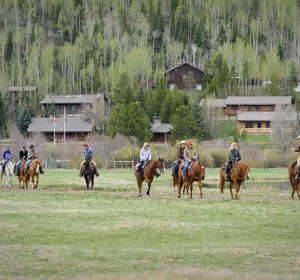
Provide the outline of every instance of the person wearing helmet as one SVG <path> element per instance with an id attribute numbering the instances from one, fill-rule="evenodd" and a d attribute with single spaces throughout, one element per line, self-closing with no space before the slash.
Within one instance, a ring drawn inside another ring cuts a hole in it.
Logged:
<path id="1" fill-rule="evenodd" d="M 7 146 L 3 153 L 2 157 L 3 159 L 0 164 L 1 164 L 2 168 L 2 172 L 3 172 L 6 164 L 9 160 L 12 160 L 12 153 L 9 146 Z"/>
<path id="2" fill-rule="evenodd" d="M 178 177 L 178 171 L 180 164 L 184 163 L 184 150 L 186 146 L 186 141 L 184 140 L 183 139 L 180 143 L 179 150 L 178 148 L 177 160 L 173 163 L 172 170 L 172 176 L 174 176 Z"/>
<path id="3" fill-rule="evenodd" d="M 186 180 L 188 172 L 189 167 L 191 162 L 197 160 L 198 156 L 195 148 L 194 147 L 193 142 L 192 140 L 188 140 L 186 143 L 186 148 L 185 146 L 183 157 L 184 157 L 183 174 L 183 180 Z"/>
<path id="4" fill-rule="evenodd" d="M 34 145 L 32 144 L 29 146 L 28 161 L 26 162 L 25 169 L 28 170 L 32 161 L 33 160 L 38 158 L 37 156 L 38 154 L 36 149 Z M 42 175 L 44 172 L 42 168 L 41 163 L 39 166 L 39 170 Z"/>
<path id="5" fill-rule="evenodd" d="M 228 179 L 230 176 L 230 174 L 233 164 L 241 160 L 241 155 L 238 149 L 237 144 L 236 142 L 232 142 L 232 143 L 229 149 L 229 159 L 226 168 L 226 174 Z"/>
<path id="6" fill-rule="evenodd" d="M 26 146 L 23 146 L 22 150 L 19 151 L 19 160 L 16 164 L 15 166 L 15 170 L 17 177 L 19 174 L 19 172 L 20 166 L 23 160 L 27 160 L 28 156 L 28 149 L 27 151 Z"/>
<path id="7" fill-rule="evenodd" d="M 94 165 L 95 173 L 96 176 L 99 176 L 99 173 L 97 169 L 96 163 L 93 159 L 94 153 L 93 149 L 87 144 L 83 144 L 84 149 L 83 153 L 84 155 L 84 159 L 80 166 L 80 172 L 79 176 L 82 177 L 83 175 L 83 165 L 86 160 L 91 160 L 92 164 Z"/>

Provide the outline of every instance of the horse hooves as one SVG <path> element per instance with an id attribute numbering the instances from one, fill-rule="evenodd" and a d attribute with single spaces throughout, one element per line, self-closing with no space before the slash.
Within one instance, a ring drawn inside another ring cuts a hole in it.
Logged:
<path id="1" fill-rule="evenodd" d="M 138 197 L 142 197 L 142 194 L 141 193 L 136 196 Z"/>
<path id="2" fill-rule="evenodd" d="M 145 193 L 149 196 L 150 196 L 150 193 L 149 192 Z"/>

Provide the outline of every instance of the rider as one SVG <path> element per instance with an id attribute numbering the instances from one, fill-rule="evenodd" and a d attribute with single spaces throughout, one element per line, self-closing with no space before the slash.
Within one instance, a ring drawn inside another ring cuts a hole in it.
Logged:
<path id="1" fill-rule="evenodd" d="M 184 161 L 184 150 L 186 146 L 186 142 L 187 141 L 183 140 L 180 142 L 180 146 L 178 150 L 177 159 L 174 164 L 172 168 L 172 176 L 178 176 L 178 169 L 181 163 L 182 164 Z"/>
<path id="2" fill-rule="evenodd" d="M 92 159 L 94 155 L 94 152 L 92 148 L 87 144 L 83 144 L 82 146 L 84 147 L 84 159 L 80 166 L 80 172 L 79 176 L 82 177 L 83 175 L 83 165 L 86 160 L 91 160 L 92 164 L 94 165 L 95 173 L 96 176 L 99 176 L 98 170 L 97 169 L 96 162 Z"/>
<path id="3" fill-rule="evenodd" d="M 298 149 L 294 149 L 295 152 L 299 152 L 297 159 L 296 165 L 297 169 L 297 173 L 295 177 L 296 180 L 300 179 L 300 147 L 299 145 Z M 297 138 L 298 141 L 300 138 L 300 134 Z"/>
<path id="4" fill-rule="evenodd" d="M 185 146 L 183 157 L 184 157 L 183 174 L 183 180 L 186 180 L 188 172 L 189 167 L 191 162 L 197 160 L 198 156 L 196 150 L 193 145 L 193 141 L 192 140 L 188 140 L 186 143 L 186 148 Z"/>
<path id="5" fill-rule="evenodd" d="M 147 163 L 147 162 L 151 160 L 152 156 L 150 149 L 150 144 L 147 142 L 146 141 L 143 145 L 143 146 L 140 151 L 138 167 L 137 166 L 137 171 L 140 176 L 143 176 L 143 165 L 144 167 Z M 160 175 L 160 174 L 156 169 L 155 172 L 156 177 L 159 177 Z"/>
<path id="6" fill-rule="evenodd" d="M 19 160 L 16 164 L 15 167 L 16 175 L 19 175 L 19 171 L 20 167 L 22 161 L 27 159 L 28 157 L 28 152 L 25 145 L 24 147 L 23 145 L 23 149 L 21 151 L 20 149 L 19 156 Z"/>
<path id="7" fill-rule="evenodd" d="M 2 158 L 3 156 L 3 160 L 1 162 L 2 167 L 2 171 L 3 173 L 6 163 L 10 160 L 12 160 L 12 151 L 11 153 L 10 148 L 11 147 L 7 146 L 3 153 Z"/>
<path id="8" fill-rule="evenodd" d="M 230 175 L 231 169 L 232 169 L 233 163 L 235 163 L 241 160 L 241 156 L 237 146 L 237 143 L 233 141 L 229 149 L 229 159 L 226 167 L 226 171 L 227 179 Z"/>
<path id="9" fill-rule="evenodd" d="M 26 161 L 25 169 L 28 170 L 30 165 L 32 161 L 32 160 L 37 159 L 37 152 L 33 144 L 32 143 L 29 147 L 29 155 L 27 163 Z M 41 166 L 41 163 L 39 166 L 39 170 L 42 175 L 44 172 Z"/>

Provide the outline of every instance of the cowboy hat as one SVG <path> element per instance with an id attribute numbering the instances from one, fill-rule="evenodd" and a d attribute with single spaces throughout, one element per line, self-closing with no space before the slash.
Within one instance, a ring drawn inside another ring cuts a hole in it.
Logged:
<path id="1" fill-rule="evenodd" d="M 147 142 L 146 141 L 143 145 L 143 147 L 144 149 L 147 145 L 149 148 L 150 144 Z"/>
<path id="2" fill-rule="evenodd" d="M 88 144 L 84 144 L 81 146 L 88 147 L 90 146 Z"/>
<path id="3" fill-rule="evenodd" d="M 186 144 L 186 142 L 187 141 L 183 140 L 180 142 L 180 146 L 182 144 Z"/>
<path id="4" fill-rule="evenodd" d="M 34 148 L 34 145 L 32 144 L 28 147 L 30 148 Z"/>

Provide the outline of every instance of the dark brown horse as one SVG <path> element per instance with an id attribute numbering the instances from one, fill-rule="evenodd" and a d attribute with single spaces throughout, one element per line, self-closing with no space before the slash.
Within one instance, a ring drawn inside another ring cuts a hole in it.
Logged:
<path id="1" fill-rule="evenodd" d="M 220 189 L 222 197 L 224 193 L 225 180 L 229 181 L 229 187 L 231 195 L 231 198 L 234 199 L 233 193 L 232 190 L 232 186 L 234 185 L 236 190 L 235 199 L 239 199 L 239 192 L 241 184 L 247 179 L 248 181 L 250 174 L 250 168 L 248 163 L 242 161 L 238 161 L 238 162 L 234 164 L 228 180 L 226 174 L 226 169 L 225 164 L 222 165 L 220 171 Z"/>
<path id="2" fill-rule="evenodd" d="M 142 196 L 141 190 L 142 188 L 142 184 L 145 180 L 148 184 L 148 189 L 146 194 L 149 195 L 150 195 L 150 191 L 151 185 L 155 175 L 155 170 L 159 169 L 162 173 L 165 170 L 164 159 L 160 158 L 157 160 L 149 160 L 143 169 L 143 175 L 139 175 L 136 168 L 135 167 L 134 173 L 136 178 L 139 191 L 139 192 L 138 196 Z"/>
<path id="3" fill-rule="evenodd" d="M 86 186 L 87 189 L 93 189 L 94 185 L 95 167 L 93 163 L 90 158 L 87 158 L 84 162 L 82 167 L 83 169 L 82 173 L 84 178 L 85 178 Z"/>
<path id="4" fill-rule="evenodd" d="M 300 195 L 299 184 L 300 180 L 298 178 L 296 181 L 295 177 L 297 173 L 297 168 L 296 163 L 298 162 L 294 161 L 288 166 L 288 170 L 289 178 L 292 188 L 292 191 L 291 198 L 294 199 L 294 195 L 295 191 L 296 191 L 298 195 L 298 199 L 300 199 Z"/>
<path id="5" fill-rule="evenodd" d="M 202 189 L 202 182 L 205 178 L 205 168 L 204 164 L 197 161 L 195 161 L 191 163 L 191 166 L 188 171 L 187 177 L 185 181 L 183 181 L 183 173 L 182 168 L 179 168 L 178 173 L 178 178 L 175 177 L 177 176 L 173 176 L 173 182 L 174 192 L 177 192 L 175 191 L 176 185 L 177 182 L 178 184 L 178 198 L 180 198 L 181 194 L 181 190 L 183 186 L 183 195 L 186 189 L 187 193 L 188 196 L 190 190 L 190 197 L 192 200 L 193 184 L 194 182 L 198 182 L 198 185 L 200 193 L 200 197 L 203 198 Z"/>

